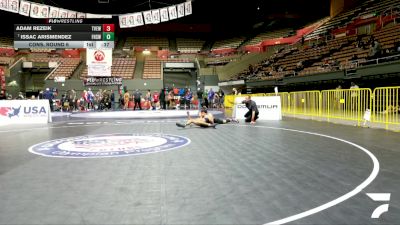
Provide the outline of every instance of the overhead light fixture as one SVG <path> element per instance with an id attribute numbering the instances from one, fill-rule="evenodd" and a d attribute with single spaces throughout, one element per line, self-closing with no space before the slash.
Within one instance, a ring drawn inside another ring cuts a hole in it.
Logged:
<path id="1" fill-rule="evenodd" d="M 142 53 L 145 55 L 149 55 L 150 53 L 151 52 L 147 49 L 145 49 L 145 51 L 144 49 Z"/>

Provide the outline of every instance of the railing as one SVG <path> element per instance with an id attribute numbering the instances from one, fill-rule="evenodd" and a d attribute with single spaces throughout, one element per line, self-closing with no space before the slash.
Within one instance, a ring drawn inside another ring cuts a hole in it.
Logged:
<path id="1" fill-rule="evenodd" d="M 308 118 L 322 120 L 329 122 L 335 122 L 346 121 L 351 124 L 360 126 L 367 124 L 376 127 L 384 128 L 390 130 L 400 130 L 400 86 L 398 87 L 383 87 L 377 88 L 373 91 L 367 88 L 326 90 L 320 91 L 285 92 L 277 94 L 281 97 L 282 112 L 284 116 L 289 116 L 303 118 Z M 225 95 L 225 108 L 233 108 L 236 95 Z M 275 96 L 275 93 L 259 93 L 257 94 L 251 94 L 251 96 Z"/>
<path id="2" fill-rule="evenodd" d="M 380 88 L 376 88 L 373 93 L 372 108 L 372 121 L 378 123 L 385 124 L 385 129 L 389 129 L 389 125 L 396 125 L 400 124 L 399 114 L 400 110 L 400 100 L 399 95 L 400 91 L 400 87 L 384 87 Z"/>
<path id="3" fill-rule="evenodd" d="M 62 62 L 58 62 L 56 67 L 45 77 L 45 80 L 48 80 L 53 74 L 53 72 L 54 74 L 56 70 L 60 67 L 61 63 Z"/>
<path id="4" fill-rule="evenodd" d="M 332 119 L 351 120 L 357 122 L 357 125 L 360 125 L 363 120 L 364 114 L 366 110 L 371 108 L 372 94 L 371 89 L 363 88 L 358 89 L 345 89 L 325 90 L 321 92 L 321 109 L 320 116 L 326 118 L 328 122 Z"/>

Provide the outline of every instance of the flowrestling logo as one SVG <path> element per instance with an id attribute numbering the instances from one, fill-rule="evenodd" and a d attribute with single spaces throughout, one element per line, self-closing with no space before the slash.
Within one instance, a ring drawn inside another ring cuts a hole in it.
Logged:
<path id="1" fill-rule="evenodd" d="M 181 136 L 165 134 L 107 134 L 103 135 L 82 136 L 60 139 L 43 142 L 30 147 L 29 150 L 32 153 L 48 157 L 75 158 L 91 158 L 114 157 L 118 157 L 136 155 L 154 153 L 175 149 L 190 144 L 190 139 Z"/>

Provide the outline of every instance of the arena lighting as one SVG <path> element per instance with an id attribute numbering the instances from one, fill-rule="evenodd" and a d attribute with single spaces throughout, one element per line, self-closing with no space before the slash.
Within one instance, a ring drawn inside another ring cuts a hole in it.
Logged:
<path id="1" fill-rule="evenodd" d="M 150 51 L 147 49 L 145 49 L 145 51 L 144 49 L 142 53 L 145 55 L 150 55 Z"/>

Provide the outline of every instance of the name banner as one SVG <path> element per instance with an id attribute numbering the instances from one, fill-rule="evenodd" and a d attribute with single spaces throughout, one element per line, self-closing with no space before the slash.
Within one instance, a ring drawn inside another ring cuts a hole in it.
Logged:
<path id="1" fill-rule="evenodd" d="M 84 83 L 85 86 L 109 86 L 122 85 L 122 82 L 123 78 L 113 77 L 90 77 L 85 80 Z"/>
<path id="2" fill-rule="evenodd" d="M 266 97 L 251 97 L 251 101 L 252 100 L 257 103 L 256 104 L 259 112 L 259 119 L 257 120 L 282 120 L 282 116 L 281 101 L 280 96 L 270 96 Z M 233 113 L 234 117 L 238 119 L 245 119 L 244 115 L 249 111 L 244 103 L 243 105 L 241 101 L 245 100 L 245 97 L 236 97 L 235 100 L 235 105 Z"/>
<path id="3" fill-rule="evenodd" d="M 52 122 L 49 101 L 47 100 L 2 100 L 0 103 L 0 125 L 19 124 L 28 124 L 47 123 Z"/>

